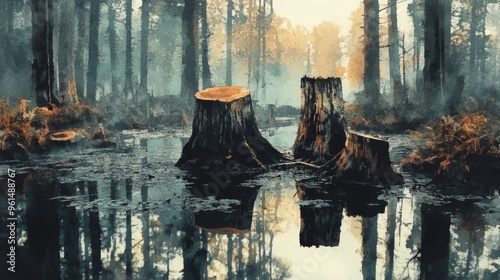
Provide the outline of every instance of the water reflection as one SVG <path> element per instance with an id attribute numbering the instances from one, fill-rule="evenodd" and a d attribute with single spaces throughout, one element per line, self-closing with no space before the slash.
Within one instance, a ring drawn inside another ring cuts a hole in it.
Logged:
<path id="1" fill-rule="evenodd" d="M 207 182 L 192 180 L 181 187 L 145 185 L 142 181 L 125 178 L 89 181 L 63 182 L 50 170 L 19 174 L 17 202 L 19 206 L 17 278 L 5 278 L 2 270 L 0 279 L 289 279 L 471 279 L 497 279 L 500 262 L 498 211 L 499 199 L 494 192 L 470 199 L 444 199 L 408 189 L 394 195 L 381 188 L 354 185 L 335 187 L 311 181 L 295 182 L 290 174 L 282 173 L 271 178 L 252 178 L 242 181 L 235 180 L 212 197 L 196 197 Z M 3 234 L 0 249 L 5 251 L 7 247 Z M 1 211 L 5 211 L 5 199 L 1 198 Z M 5 257 L 2 253 L 0 261 L 4 262 Z"/>

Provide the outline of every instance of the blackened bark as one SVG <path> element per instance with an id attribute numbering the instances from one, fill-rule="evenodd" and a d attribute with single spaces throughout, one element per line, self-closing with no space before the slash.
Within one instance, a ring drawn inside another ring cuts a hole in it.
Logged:
<path id="1" fill-rule="evenodd" d="M 125 62 L 125 98 L 128 98 L 128 94 L 133 94 L 132 75 L 132 0 L 126 0 L 126 7 L 125 11 L 126 15 L 125 21 L 126 39 Z"/>
<path id="2" fill-rule="evenodd" d="M 32 81 L 33 91 L 35 95 L 36 102 L 38 106 L 47 106 L 47 101 L 58 105 L 58 102 L 55 96 L 53 87 L 54 83 L 53 35 L 53 22 L 52 1 L 48 0 L 33 0 L 31 4 L 32 20 L 32 50 L 33 54 L 32 71 Z"/>
<path id="3" fill-rule="evenodd" d="M 60 14 L 59 35 L 58 58 L 59 84 L 59 99 L 63 102 L 70 102 L 78 100 L 76 95 L 75 72 L 74 34 L 75 16 L 75 1 L 63 1 L 59 3 L 61 11 Z"/>
<path id="4" fill-rule="evenodd" d="M 147 94 L 148 78 L 148 56 L 149 24 L 149 17 L 150 19 L 149 10 L 150 0 L 143 0 L 142 8 L 141 21 L 141 71 L 140 84 L 142 93 Z"/>
<path id="5" fill-rule="evenodd" d="M 274 163 L 281 159 L 282 155 L 265 140 L 258 130 L 252 106 L 252 101 L 248 90 L 240 87 L 216 87 L 196 93 L 195 113 L 191 138 L 183 149 L 181 157 L 176 165 L 184 168 L 197 170 L 201 167 L 208 168 L 212 171 L 219 168 L 228 168 L 232 170 L 238 165 L 264 168 L 263 164 Z"/>
<path id="6" fill-rule="evenodd" d="M 261 70 L 260 69 L 261 77 L 261 82 L 262 90 L 261 99 L 262 105 L 266 105 L 266 70 L 267 56 L 266 58 L 267 53 L 266 50 L 267 46 L 267 42 L 266 38 L 268 27 L 268 20 L 266 14 L 266 1 L 268 0 L 263 0 L 262 9 L 261 23 L 262 29 L 261 33 L 262 39 L 261 38 L 262 44 L 261 51 L 262 55 Z"/>
<path id="7" fill-rule="evenodd" d="M 118 85 L 116 69 L 117 65 L 116 39 L 117 37 L 115 22 L 116 22 L 116 12 L 113 6 L 114 0 L 108 0 L 108 30 L 109 49 L 110 53 L 111 75 L 111 85 L 112 95 L 114 98 L 118 98 Z"/>
<path id="8" fill-rule="evenodd" d="M 202 35 L 202 43 L 201 48 L 202 52 L 201 56 L 202 62 L 202 84 L 204 89 L 212 87 L 211 72 L 209 62 L 209 54 L 208 56 L 209 48 L 209 42 L 208 42 L 210 35 L 208 24 L 207 15 L 207 0 L 201 0 L 201 13 Z"/>
<path id="9" fill-rule="evenodd" d="M 207 0 L 201 0 L 201 31 L 202 35 L 201 48 L 201 56 L 202 78 L 203 88 L 212 88 L 212 75 L 210 71 L 210 64 L 208 60 L 208 40 L 210 37 L 210 31 L 208 30 L 207 9 Z"/>
<path id="10" fill-rule="evenodd" d="M 12 5 L 13 1 L 9 1 L 6 3 L 4 2 L 0 4 L 0 18 L 7 20 L 3 21 L 0 21 L 0 65 L 3 65 L 0 68 L 0 78 L 7 69 L 16 70 L 16 63 L 14 57 L 11 41 L 12 27 L 13 16 Z"/>
<path id="11" fill-rule="evenodd" d="M 413 0 L 413 2 L 408 5 L 408 11 L 412 18 L 413 27 L 414 33 L 413 32 L 414 38 L 414 47 L 413 67 L 415 75 L 415 87 L 417 93 L 423 93 L 423 80 L 421 68 L 420 63 L 421 59 L 421 55 L 423 32 L 423 24 L 424 20 L 423 9 L 423 0 Z M 416 98 L 420 100 L 420 96 Z"/>
<path id="12" fill-rule="evenodd" d="M 254 74 L 255 90 L 254 94 L 256 101 L 260 101 L 261 77 L 261 73 L 262 51 L 262 35 L 263 31 L 262 29 L 263 13 L 262 0 L 258 0 L 257 13 L 256 21 L 257 37 L 256 39 L 257 43 L 257 47 L 255 51 L 255 55 L 253 58 L 255 62 L 254 69 Z"/>
<path id="13" fill-rule="evenodd" d="M 470 27 L 469 34 L 470 38 L 469 71 L 472 73 L 474 73 L 476 66 L 476 60 L 478 49 L 477 39 L 477 34 L 479 22 L 479 8 L 480 10 L 479 4 L 480 0 L 471 0 L 471 4 Z"/>
<path id="14" fill-rule="evenodd" d="M 84 53 L 85 31 L 85 0 L 77 0 L 76 5 L 77 29 L 77 42 L 75 54 L 75 74 L 76 86 L 77 94 L 79 99 L 83 99 L 85 95 L 85 69 L 83 53 Z"/>
<path id="15" fill-rule="evenodd" d="M 194 99 L 194 95 L 198 90 L 198 74 L 197 67 L 198 69 L 196 52 L 197 46 L 197 42 L 195 38 L 195 32 L 197 28 L 196 14 L 196 4 L 197 0 L 185 0 L 184 9 L 182 15 L 182 43 L 183 47 L 182 62 L 181 87 L 181 98 L 190 106 Z"/>
<path id="16" fill-rule="evenodd" d="M 424 23 L 425 33 L 425 48 L 424 52 L 425 64 L 423 72 L 424 80 L 424 103 L 429 113 L 436 113 L 441 107 L 445 91 L 446 70 L 450 43 L 451 9 L 450 0 L 425 0 L 425 19 Z"/>
<path id="17" fill-rule="evenodd" d="M 368 107 L 377 106 L 380 96 L 380 66 L 379 57 L 380 53 L 379 46 L 379 4 L 378 0 L 364 0 L 364 59 L 365 63 L 364 80 L 364 89 L 366 98 L 364 104 L 368 106 Z"/>
<path id="18" fill-rule="evenodd" d="M 392 89 L 394 98 L 394 104 L 397 112 L 399 112 L 398 108 L 400 109 L 403 104 L 406 103 L 406 94 L 401 79 L 401 68 L 400 64 L 399 39 L 398 27 L 397 8 L 397 0 L 388 0 L 389 11 L 388 26 L 388 32 L 389 58 L 390 68 L 389 66 L 391 85 Z"/>
<path id="19" fill-rule="evenodd" d="M 225 82 L 227 86 L 233 85 L 232 84 L 232 40 L 233 18 L 233 0 L 229 0 L 227 6 L 226 32 L 226 77 Z"/>
<path id="20" fill-rule="evenodd" d="M 303 77 L 301 80 L 301 91 L 302 95 L 301 110 L 301 117 L 298 132 L 293 149 L 295 158 L 300 158 L 318 161 L 329 160 L 339 153 L 345 146 L 347 125 L 344 116 L 344 104 L 342 92 L 342 84 L 340 78 L 313 78 Z"/>
<path id="21" fill-rule="evenodd" d="M 99 20 L 100 0 L 91 0 L 90 11 L 89 36 L 89 54 L 88 61 L 87 84 L 87 93 L 86 97 L 89 102 L 95 103 L 96 99 L 97 80 L 98 62 L 98 54 L 99 24 Z"/>

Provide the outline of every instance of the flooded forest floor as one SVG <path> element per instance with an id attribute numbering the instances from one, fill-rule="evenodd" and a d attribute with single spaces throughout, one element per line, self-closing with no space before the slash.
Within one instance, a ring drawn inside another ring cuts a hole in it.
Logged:
<path id="1" fill-rule="evenodd" d="M 51 279 L 286 279 L 394 279 L 417 279 L 422 276 L 431 279 L 498 279 L 500 262 L 500 207 L 499 187 L 476 187 L 460 191 L 452 186 L 436 185 L 426 178 L 415 176 L 403 170 L 400 162 L 415 150 L 409 135 L 399 134 L 382 135 L 390 144 L 390 157 L 396 168 L 404 177 L 404 186 L 334 185 L 313 177 L 301 167 L 284 170 L 278 166 L 270 166 L 268 172 L 247 177 L 234 176 L 228 181 L 218 173 L 206 178 L 196 178 L 174 166 L 190 133 L 188 128 L 153 130 L 126 130 L 116 134 L 117 148 L 69 147 L 26 160 L 2 161 L 0 165 L 1 170 L 11 169 L 16 171 L 17 235 L 17 279 L 34 279 L 33 275 L 52 275 Z M 297 130 L 297 119 L 293 118 L 288 125 L 277 127 L 269 125 L 261 132 L 281 153 L 290 154 Z M 7 252 L 7 229 L 3 226 L 0 230 L 2 252 Z M 0 200 L 0 216 L 7 217 L 7 201 L 5 197 Z M 7 196 L 7 176 L 0 178 L 2 196 Z M 0 262 L 6 263 L 6 255 L 1 253 Z M 219 188 L 209 188 L 214 182 Z"/>

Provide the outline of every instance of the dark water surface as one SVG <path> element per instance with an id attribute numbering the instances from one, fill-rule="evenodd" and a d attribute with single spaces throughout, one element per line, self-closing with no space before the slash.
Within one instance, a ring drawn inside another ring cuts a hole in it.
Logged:
<path id="1" fill-rule="evenodd" d="M 304 172 L 275 170 L 250 178 L 233 178 L 226 185 L 224 176 L 220 174 L 209 180 L 190 177 L 173 166 L 189 133 L 176 131 L 148 133 L 144 131 L 124 132 L 119 150 L 97 150 L 65 151 L 28 162 L 9 162 L 0 164 L 1 175 L 5 175 L 10 167 L 16 171 L 17 234 L 16 273 L 7 272 L 8 230 L 5 225 L 0 228 L 0 279 L 298 279 L 500 279 L 500 200 L 497 188 L 470 188 L 465 195 L 451 188 L 430 186 L 428 180 L 411 178 L 405 173 L 406 186 L 390 188 L 349 185 L 334 187 L 320 181 L 304 179 Z M 263 135 L 276 147 L 287 153 L 293 144 L 297 125 L 266 130 Z M 409 137 L 400 135 L 389 135 L 392 161 L 397 163 L 412 150 Z M 7 224 L 7 176 L 1 177 L 0 210 L 3 225 Z M 210 183 L 221 183 L 222 188 L 212 189 Z"/>

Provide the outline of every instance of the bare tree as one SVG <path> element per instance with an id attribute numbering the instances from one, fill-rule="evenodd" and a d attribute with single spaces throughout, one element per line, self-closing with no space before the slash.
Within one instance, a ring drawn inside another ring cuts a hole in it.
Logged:
<path id="1" fill-rule="evenodd" d="M 232 83 L 232 40 L 233 18 L 233 11 L 234 9 L 232 0 L 228 0 L 227 8 L 226 31 L 226 77 L 225 81 L 226 85 L 231 85 Z"/>
<path id="2" fill-rule="evenodd" d="M 58 52 L 58 60 L 59 82 L 59 97 L 66 102 L 66 98 L 69 98 L 69 101 L 76 101 L 77 99 L 76 93 L 75 58 L 74 47 L 75 1 L 63 1 L 59 3 L 60 7 L 59 41 Z"/>
<path id="3" fill-rule="evenodd" d="M 149 16 L 150 4 L 150 0 L 143 0 L 141 19 L 141 67 L 140 86 L 143 93 L 147 94 L 148 86 L 148 51 L 149 29 L 149 22 L 150 14 Z"/>
<path id="4" fill-rule="evenodd" d="M 126 40 L 125 61 L 125 98 L 128 98 L 128 95 L 133 93 L 132 76 L 132 0 L 127 0 L 126 3 L 125 13 L 126 13 L 125 27 L 126 31 Z"/>
<path id="5" fill-rule="evenodd" d="M 76 0 L 76 9 L 75 9 L 77 21 L 77 38 L 75 54 L 75 77 L 77 93 L 79 99 L 82 99 L 85 95 L 85 69 L 83 53 L 84 53 L 85 31 L 85 0 Z"/>
<path id="6" fill-rule="evenodd" d="M 378 0 L 364 0 L 364 56 L 365 60 L 364 83 L 364 89 L 366 98 L 366 104 L 371 104 L 375 107 L 379 101 L 380 95 L 380 65 L 379 58 L 380 54 L 379 43 L 379 4 Z"/>
<path id="7" fill-rule="evenodd" d="M 99 24 L 100 17 L 99 13 L 100 9 L 100 0 L 91 0 L 90 11 L 89 36 L 89 52 L 88 63 L 87 86 L 87 98 L 89 102 L 94 103 L 96 100 L 97 76 L 98 66 L 98 55 Z"/>
<path id="8" fill-rule="evenodd" d="M 403 87 L 401 79 L 401 74 L 399 46 L 399 40 L 397 10 L 397 0 L 388 0 L 388 6 L 389 10 L 388 17 L 388 36 L 389 58 L 390 68 L 389 66 L 391 85 L 392 89 L 394 98 L 394 104 L 397 112 L 399 112 L 398 108 L 400 108 L 406 101 L 406 93 Z"/>
<path id="9" fill-rule="evenodd" d="M 451 0 L 425 0 L 424 10 L 425 14 L 425 19 L 424 23 L 425 31 L 425 49 L 424 56 L 425 60 L 424 73 L 424 101 L 425 107 L 429 112 L 436 113 L 441 107 L 446 88 L 445 82 L 446 78 L 446 69 L 448 61 L 447 56 L 449 55 L 450 39 L 451 17 Z"/>
<path id="10" fill-rule="evenodd" d="M 117 97 L 118 95 L 118 85 L 116 69 L 117 63 L 117 59 L 116 44 L 117 36 L 115 23 L 116 21 L 116 12 L 113 6 L 116 0 L 108 0 L 108 28 L 107 30 L 108 34 L 109 50 L 110 54 L 111 74 L 111 84 L 112 96 Z"/>
<path id="11" fill-rule="evenodd" d="M 32 49 L 33 55 L 32 70 L 32 85 L 36 100 L 37 106 L 46 106 L 48 101 L 57 105 L 59 104 L 54 94 L 54 70 L 53 47 L 53 8 L 52 1 L 46 0 L 32 0 L 31 4 L 32 22 Z"/>
<path id="12" fill-rule="evenodd" d="M 201 8 L 201 15 L 202 41 L 201 45 L 202 75 L 202 84 L 204 89 L 212 87 L 211 75 L 211 71 L 210 69 L 208 52 L 209 46 L 209 41 L 210 34 L 208 25 L 207 14 L 207 0 L 200 0 Z"/>
<path id="13" fill-rule="evenodd" d="M 181 87 L 181 97 L 187 104 L 191 104 L 194 100 L 194 95 L 198 90 L 198 78 L 196 50 L 197 48 L 197 41 L 195 38 L 195 31 L 197 27 L 196 16 L 196 12 L 197 0 L 184 0 L 184 9 L 182 13 L 182 43 L 183 47 L 182 62 Z"/>

